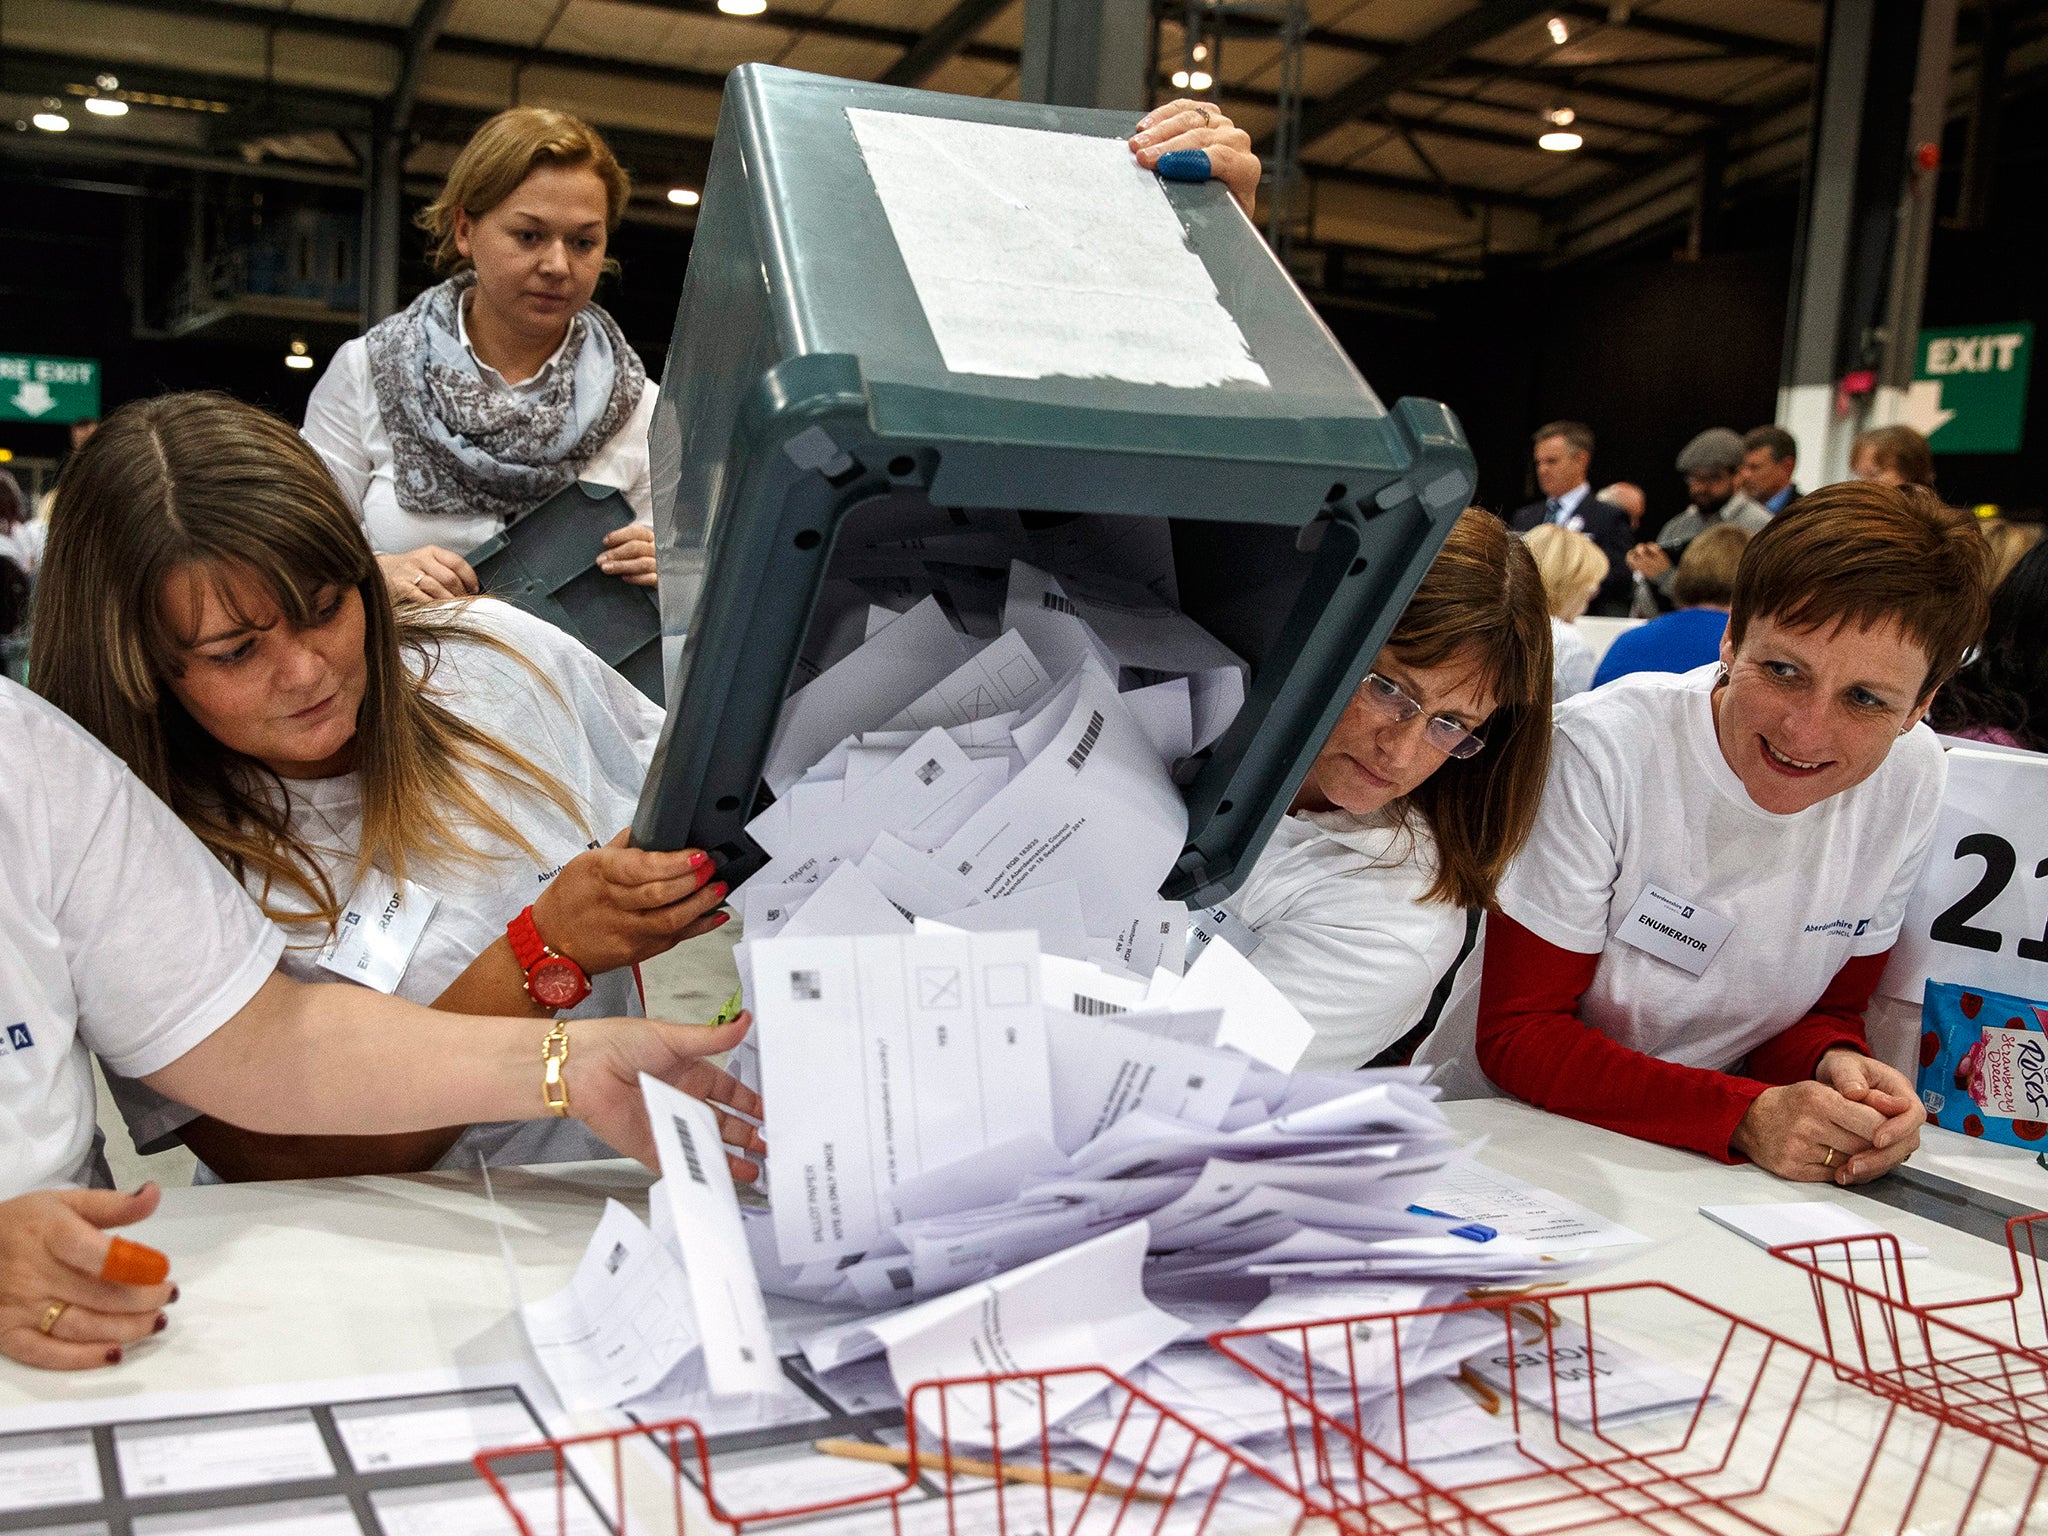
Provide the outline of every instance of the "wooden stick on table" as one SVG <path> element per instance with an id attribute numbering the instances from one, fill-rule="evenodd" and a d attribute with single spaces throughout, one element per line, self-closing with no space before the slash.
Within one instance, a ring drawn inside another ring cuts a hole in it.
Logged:
<path id="1" fill-rule="evenodd" d="M 956 1473 L 998 1480 L 1095 1493 L 1121 1501 L 1126 1498 L 1142 1503 L 1165 1503 L 1165 1495 L 1111 1483 L 1081 1472 L 1047 1469 L 1027 1462 L 1005 1462 L 1000 1465 L 977 1459 L 929 1452 L 920 1458 L 919 1469 L 926 1473 Z M 831 1456 L 908 1467 L 911 1461 L 908 1449 L 840 1438 L 826 1438 L 813 1442 L 814 1451 Z"/>

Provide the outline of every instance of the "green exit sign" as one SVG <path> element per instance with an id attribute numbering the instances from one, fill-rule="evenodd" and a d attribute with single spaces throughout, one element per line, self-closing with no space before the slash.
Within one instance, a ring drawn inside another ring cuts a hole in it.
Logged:
<path id="1" fill-rule="evenodd" d="M 100 368 L 97 360 L 0 353 L 0 421 L 24 421 L 61 424 L 97 418 L 100 414 Z"/>
<path id="2" fill-rule="evenodd" d="M 2033 340 L 2032 322 L 1921 330 L 1915 380 L 1910 388 L 1905 421 L 1927 435 L 1931 449 L 1938 453 L 2016 453 L 2021 449 Z"/>

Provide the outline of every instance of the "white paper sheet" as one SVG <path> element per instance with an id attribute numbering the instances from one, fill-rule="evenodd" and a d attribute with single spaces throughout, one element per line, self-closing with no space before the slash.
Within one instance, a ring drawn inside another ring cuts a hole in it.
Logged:
<path id="1" fill-rule="evenodd" d="M 779 797 L 808 768 L 844 738 L 894 715 L 943 680 L 972 655 L 973 643 L 951 625 L 935 598 L 927 598 L 854 652 L 785 700 L 763 777 Z"/>
<path id="2" fill-rule="evenodd" d="M 1030 934 L 976 934 L 944 937 L 773 939 L 754 946 L 752 960 L 772 1154 L 768 1177 L 782 1261 L 797 1264 L 861 1254 L 898 1218 L 887 1196 L 901 1180 L 1024 1135 L 1052 1141 L 1051 1103 L 1035 944 Z"/>
<path id="3" fill-rule="evenodd" d="M 1889 1229 L 1832 1201 L 1729 1204 L 1699 1207 L 1700 1214 L 1758 1246 L 1766 1249 L 1788 1244 L 1823 1243 L 1841 1239 L 1888 1233 Z M 1825 1254 L 1868 1261 L 1878 1258 L 1883 1249 L 1875 1242 L 1844 1245 Z M 1925 1258 L 1929 1251 L 1922 1245 L 1897 1237 L 1900 1258 Z"/>
<path id="4" fill-rule="evenodd" d="M 809 894 L 798 909 L 765 937 L 772 937 L 777 932 L 790 936 L 907 934 L 913 924 L 855 864 L 840 863 Z"/>
<path id="5" fill-rule="evenodd" d="M 1093 377 L 1186 388 L 1232 383 L 1269 385 L 1200 259 L 1194 254 L 1156 176 L 1138 167 L 1123 140 L 850 108 L 846 112 L 941 354 L 951 371 L 1016 378 Z"/>
<path id="6" fill-rule="evenodd" d="M 1056 1139 L 1060 1148 L 1071 1153 L 1132 1111 L 1144 1107 L 1207 1130 L 1220 1125 L 1249 1063 L 1236 1053 L 1180 1043 L 1114 1023 L 1050 1009 L 1047 1024 Z"/>
<path id="7" fill-rule="evenodd" d="M 337 1430 L 357 1471 L 400 1469 L 466 1463 L 482 1451 L 537 1442 L 545 1436 L 526 1405 L 513 1389 L 503 1388 L 488 1391 L 440 1394 L 425 1397 L 335 1405 L 331 1412 Z"/>
<path id="8" fill-rule="evenodd" d="M 906 1397 L 920 1381 L 1091 1365 L 1122 1373 L 1130 1370 L 1178 1336 L 1182 1324 L 1146 1301 L 1140 1277 L 1150 1232 L 1141 1220 L 927 1304 L 831 1333 L 805 1347 L 814 1367 L 829 1368 L 833 1354 L 848 1359 L 886 1349 L 893 1378 Z M 958 1441 L 1014 1445 L 1041 1433 L 1038 1384 L 1020 1383 L 996 1393 L 1002 1412 L 999 1436 L 990 1420 L 988 1389 L 954 1393 L 948 1403 L 951 1435 Z M 1082 1406 L 1108 1384 L 1104 1378 L 1084 1376 L 1053 1381 L 1045 1392 L 1044 1413 L 1054 1422 Z M 920 1400 L 921 1410 L 937 1403 Z"/>
<path id="9" fill-rule="evenodd" d="M 704 1367 L 710 1390 L 717 1395 L 776 1394 L 783 1386 L 758 1280 L 754 1272 L 715 1112 L 704 1103 L 645 1073 L 640 1082 L 657 1149 L 667 1214 L 678 1237 L 689 1300 L 703 1345 Z"/>
<path id="10" fill-rule="evenodd" d="M 101 1496 L 102 1486 L 92 1432 L 80 1429 L 0 1436 L 0 1513 L 97 1501 Z"/>
<path id="11" fill-rule="evenodd" d="M 681 1268 L 638 1218 L 616 1201 L 608 1200 L 591 1241 L 568 1286 L 554 1295 L 524 1304 L 521 1313 L 528 1337 L 557 1395 L 571 1410 L 607 1409 L 649 1390 L 688 1353 L 702 1342 Z"/>
<path id="12" fill-rule="evenodd" d="M 1083 673 L 1072 710 L 1045 748 L 935 851 L 938 862 L 974 882 L 984 898 L 995 899 L 1016 890 L 1066 880 L 1082 881 L 1083 895 L 1123 913 L 1152 903 L 1186 841 L 1187 807 L 1150 744 L 1113 691 L 1094 676 Z"/>
<path id="13" fill-rule="evenodd" d="M 332 1476 L 335 1467 L 317 1425 L 308 1409 L 294 1409 L 117 1426 L 113 1437 L 123 1488 L 131 1495 L 169 1495 L 219 1488 L 241 1487 Z"/>
<path id="14" fill-rule="evenodd" d="M 1492 1228 L 1502 1236 L 1519 1239 L 1553 1252 L 1592 1250 L 1648 1242 L 1645 1237 L 1551 1191 L 1521 1181 L 1481 1163 L 1466 1160 L 1418 1195 L 1416 1204 Z"/>
<path id="15" fill-rule="evenodd" d="M 1313 1027 L 1274 984 L 1220 937 L 1201 951 L 1170 995 L 1170 1004 L 1177 1012 L 1213 1008 L 1222 1010 L 1223 1022 L 1217 1041 L 1278 1070 L 1291 1071 L 1313 1039 Z"/>
<path id="16" fill-rule="evenodd" d="M 1053 682 L 1022 636 L 1013 630 L 998 637 L 954 672 L 880 727 L 884 730 L 946 728 L 967 726 L 1022 709 L 1035 701 Z"/>
<path id="17" fill-rule="evenodd" d="M 1504 1395 L 1517 1394 L 1523 1401 L 1581 1428 L 1607 1427 L 1659 1413 L 1695 1409 L 1707 1391 L 1706 1383 L 1696 1375 L 1661 1362 L 1605 1336 L 1589 1337 L 1581 1326 L 1559 1319 L 1546 1330 L 1517 1320 L 1517 1348 L 1491 1347 L 1468 1358 L 1472 1373 Z"/>

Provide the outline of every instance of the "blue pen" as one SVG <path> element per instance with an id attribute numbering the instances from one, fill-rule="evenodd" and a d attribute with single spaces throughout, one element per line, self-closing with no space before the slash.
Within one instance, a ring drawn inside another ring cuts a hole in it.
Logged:
<path id="1" fill-rule="evenodd" d="M 1492 1241 L 1498 1234 L 1494 1228 L 1475 1222 L 1453 1227 L 1448 1234 L 1478 1243 Z M 1451 1221 L 1461 1220 L 1451 1214 L 1427 1208 L 1417 1204 L 1411 1204 L 1406 1208 L 1409 1213 L 1427 1217 Z"/>

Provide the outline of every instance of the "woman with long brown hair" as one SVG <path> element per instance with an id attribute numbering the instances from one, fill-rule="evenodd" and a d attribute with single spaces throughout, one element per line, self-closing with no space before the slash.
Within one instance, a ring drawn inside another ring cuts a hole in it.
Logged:
<path id="1" fill-rule="evenodd" d="M 1466 510 L 1309 770 L 1292 806 L 1230 907 L 1260 938 L 1249 958 L 1306 1016 L 1316 1033 L 1300 1065 L 1305 1069 L 1342 1070 L 1370 1064 L 1425 1023 L 1434 990 L 1459 962 L 1471 914 L 1492 908 L 1498 881 L 1533 825 L 1548 765 L 1552 676 L 1550 626 L 1542 581 L 1524 543 L 1489 513 Z"/>
<path id="2" fill-rule="evenodd" d="M 282 422 L 222 395 L 168 395 L 122 408 L 70 463 L 59 486 L 35 627 L 36 688 L 101 740 L 198 835 L 286 934 L 285 972 L 309 981 L 338 976 L 455 1013 L 632 1015 L 640 1006 L 628 967 L 722 921 L 723 890 L 701 852 L 636 852 L 614 836 L 631 816 L 662 713 L 582 646 L 551 626 L 494 601 L 394 608 L 356 519 L 310 446 Z M 546 1161 L 607 1154 L 576 1125 L 459 1127 L 386 1141 L 255 1137 L 124 1086 L 117 1092 L 145 1151 L 179 1135 L 226 1177 L 287 1177 L 424 1168 L 443 1160 Z"/>

